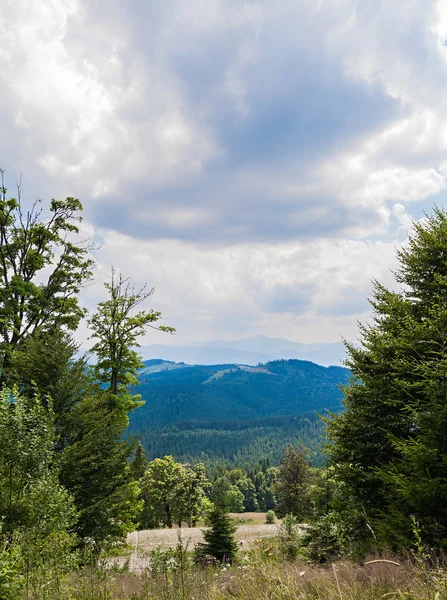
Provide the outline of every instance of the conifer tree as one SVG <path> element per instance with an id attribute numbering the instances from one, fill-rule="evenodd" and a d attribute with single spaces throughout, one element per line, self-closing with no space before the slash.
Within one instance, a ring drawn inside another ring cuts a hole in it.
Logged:
<path id="1" fill-rule="evenodd" d="M 278 468 L 277 479 L 275 486 L 275 491 L 277 495 L 277 504 L 274 512 L 280 517 L 284 517 L 287 514 L 293 514 L 296 518 L 302 519 L 309 513 L 310 505 L 308 492 L 310 483 L 310 469 L 306 451 L 303 447 L 295 449 L 291 446 L 286 448 L 285 455 Z"/>
<path id="2" fill-rule="evenodd" d="M 221 509 L 216 507 L 210 514 L 208 520 L 210 528 L 203 531 L 203 536 L 206 542 L 198 545 L 197 552 L 197 559 L 200 560 L 207 556 L 212 556 L 220 562 L 233 562 L 237 554 L 237 542 L 235 541 L 234 534 L 236 530 L 236 526 L 226 513 Z"/>
<path id="3" fill-rule="evenodd" d="M 400 265 L 394 276 L 401 289 L 393 292 L 375 281 L 372 301 L 373 323 L 361 326 L 361 348 L 348 344 L 348 365 L 354 378 L 345 389 L 345 411 L 329 419 L 328 432 L 333 444 L 327 448 L 339 479 L 373 526 L 376 536 L 398 548 L 416 543 L 412 531 L 416 528 L 423 541 L 433 547 L 447 547 L 447 445 L 445 432 L 447 427 L 447 212 L 436 207 L 432 215 L 415 224 L 407 245 L 398 254 Z"/>

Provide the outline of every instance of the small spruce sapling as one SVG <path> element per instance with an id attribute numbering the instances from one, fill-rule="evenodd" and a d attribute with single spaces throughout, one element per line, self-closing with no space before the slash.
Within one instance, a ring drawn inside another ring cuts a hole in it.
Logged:
<path id="1" fill-rule="evenodd" d="M 221 508 L 215 508 L 209 516 L 209 520 L 210 528 L 202 533 L 206 543 L 199 544 L 195 554 L 198 562 L 203 561 L 206 556 L 213 556 L 217 561 L 231 563 L 235 560 L 237 553 L 237 543 L 234 537 L 236 526 L 227 514 Z"/>

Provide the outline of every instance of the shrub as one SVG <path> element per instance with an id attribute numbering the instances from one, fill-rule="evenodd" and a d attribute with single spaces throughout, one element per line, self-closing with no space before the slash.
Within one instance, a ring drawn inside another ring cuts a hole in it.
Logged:
<path id="1" fill-rule="evenodd" d="M 265 523 L 268 524 L 273 524 L 275 521 L 275 514 L 273 510 L 268 510 L 266 514 Z"/>
<path id="2" fill-rule="evenodd" d="M 286 514 L 284 517 L 278 533 L 278 542 L 280 554 L 284 557 L 291 560 L 296 558 L 299 552 L 300 540 L 300 531 L 298 526 L 297 519 L 293 514 Z"/>

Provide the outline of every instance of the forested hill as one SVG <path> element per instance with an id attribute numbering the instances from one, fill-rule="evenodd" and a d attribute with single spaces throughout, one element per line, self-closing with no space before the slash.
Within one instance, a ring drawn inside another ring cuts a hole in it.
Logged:
<path id="1" fill-rule="evenodd" d="M 276 463 L 287 443 L 305 443 L 317 458 L 316 462 L 321 462 L 321 445 L 323 429 L 315 413 L 340 410 L 342 394 L 339 385 L 348 382 L 349 370 L 339 367 L 323 367 L 307 361 L 293 360 L 274 361 L 255 367 L 236 365 L 192 366 L 152 359 L 141 374 L 139 392 L 146 403 L 131 415 L 130 431 L 140 436 L 150 458 L 170 453 L 179 459 L 216 461 L 220 459 L 230 463 L 238 463 L 265 458 Z"/>

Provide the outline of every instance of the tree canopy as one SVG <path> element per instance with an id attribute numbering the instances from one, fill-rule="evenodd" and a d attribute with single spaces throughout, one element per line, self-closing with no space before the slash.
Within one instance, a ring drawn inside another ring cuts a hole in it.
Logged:
<path id="1" fill-rule="evenodd" d="M 375 535 L 395 547 L 410 545 L 419 537 L 432 547 L 447 547 L 447 252 L 447 212 L 436 207 L 432 214 L 415 224 L 407 245 L 398 252 L 399 267 L 395 274 L 397 289 L 391 290 L 375 281 L 372 298 L 373 320 L 371 324 L 361 326 L 361 346 L 347 345 L 349 356 L 347 362 L 354 378 L 345 389 L 345 411 L 329 419 L 329 437 L 333 443 L 328 448 L 330 458 L 340 480 L 347 484 L 347 493 L 354 496 L 375 530 Z"/>
<path id="2" fill-rule="evenodd" d="M 84 313 L 78 302 L 78 294 L 82 286 L 90 279 L 93 265 L 88 246 L 74 239 L 79 232 L 77 224 L 81 219 L 82 203 L 77 199 L 70 197 L 65 200 L 51 200 L 48 217 L 44 215 L 39 199 L 26 211 L 21 200 L 20 185 L 16 198 L 8 198 L 1 170 L 2 178 L 0 189 L 0 385 L 7 383 L 11 358 L 18 345 L 37 332 L 44 330 L 48 331 L 57 326 L 75 331 Z"/>

